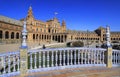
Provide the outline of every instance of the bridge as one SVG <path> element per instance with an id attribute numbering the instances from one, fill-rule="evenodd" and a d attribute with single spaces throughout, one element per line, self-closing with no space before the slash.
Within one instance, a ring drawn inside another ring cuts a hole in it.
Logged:
<path id="1" fill-rule="evenodd" d="M 25 28 L 26 28 L 25 22 L 24 24 L 24 28 L 22 32 L 23 38 L 21 49 L 15 52 L 11 52 L 3 53 L 0 54 L 0 77 L 6 77 L 19 76 L 23 77 L 27 75 L 26 74 L 34 74 L 39 72 L 50 71 L 60 70 L 75 69 L 77 69 L 73 71 L 79 71 L 79 68 L 90 68 L 88 67 L 94 68 L 92 67 L 105 68 L 102 70 L 107 70 L 107 68 L 118 67 L 120 67 L 120 50 L 113 50 L 111 46 L 110 47 L 109 38 L 109 33 L 107 36 L 107 46 L 109 46 L 105 49 L 99 48 L 90 48 L 82 47 L 62 48 L 58 48 L 40 49 L 41 48 L 28 49 L 26 42 L 26 38 L 27 32 Z M 107 29 L 107 33 L 109 32 Z"/>
<path id="2" fill-rule="evenodd" d="M 96 48 L 55 48 L 53 49 L 40 49 L 28 50 L 27 53 L 27 61 L 28 59 L 27 66 L 27 73 L 31 73 L 38 72 L 54 70 L 59 70 L 71 68 L 76 68 L 87 67 L 91 67 L 95 66 L 100 67 L 106 67 L 107 62 L 106 59 L 107 56 L 105 55 L 107 52 L 107 50 L 106 49 Z M 23 59 L 20 56 L 20 52 L 18 51 L 14 52 L 12 52 L 0 54 L 0 57 L 3 64 L 1 64 L 0 76 L 14 76 L 19 75 L 21 74 L 20 67 L 20 59 Z M 112 67 L 119 67 L 120 65 L 120 51 L 118 50 L 112 50 Z"/>

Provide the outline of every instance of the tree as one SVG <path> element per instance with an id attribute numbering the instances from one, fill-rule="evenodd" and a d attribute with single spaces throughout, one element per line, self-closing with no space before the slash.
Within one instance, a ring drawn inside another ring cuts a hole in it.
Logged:
<path id="1" fill-rule="evenodd" d="M 84 43 L 80 41 L 74 41 L 76 42 L 72 42 L 72 47 L 83 47 L 84 45 Z"/>
<path id="2" fill-rule="evenodd" d="M 115 49 L 120 50 L 120 45 L 113 45 L 112 48 Z"/>

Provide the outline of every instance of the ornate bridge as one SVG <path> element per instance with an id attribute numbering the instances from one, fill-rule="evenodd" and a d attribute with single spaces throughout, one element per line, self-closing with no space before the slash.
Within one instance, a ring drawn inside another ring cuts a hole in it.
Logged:
<path id="1" fill-rule="evenodd" d="M 21 46 L 20 50 L 15 52 L 1 53 L 0 56 L 0 77 L 5 77 L 21 75 L 24 76 L 26 73 L 37 72 L 52 70 L 64 69 L 69 68 L 75 68 L 86 67 L 97 66 L 108 67 L 108 68 L 120 66 L 120 50 L 112 50 L 108 41 L 107 42 L 107 44 L 108 48 L 104 49 L 98 48 L 75 48 L 77 47 L 71 48 L 63 48 L 45 49 L 30 49 L 32 50 L 27 49 L 26 40 L 26 31 L 25 26 L 24 24 L 24 28 L 22 32 L 23 38 L 22 46 Z M 108 39 L 109 41 L 109 36 L 107 36 L 107 41 Z"/>
<path id="2" fill-rule="evenodd" d="M 106 67 L 107 57 L 106 55 L 107 51 L 106 49 L 94 48 L 58 48 L 54 49 L 46 49 L 36 50 L 38 49 L 32 50 L 28 50 L 27 53 L 28 60 L 27 71 L 28 73 L 32 72 L 36 72 L 52 70 L 62 69 L 69 68 L 87 67 L 96 66 L 101 66 Z M 21 71 L 20 70 L 20 52 L 18 51 L 16 52 L 11 52 L 0 54 L 1 61 L 0 76 L 11 76 L 20 75 Z M 112 53 L 112 67 L 119 66 L 120 66 L 120 51 L 118 50 L 113 50 Z M 25 66 L 24 64 L 23 66 Z"/>

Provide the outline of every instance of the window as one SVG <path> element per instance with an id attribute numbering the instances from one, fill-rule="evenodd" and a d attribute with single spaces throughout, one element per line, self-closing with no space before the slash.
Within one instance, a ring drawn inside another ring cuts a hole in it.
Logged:
<path id="1" fill-rule="evenodd" d="M 42 28 L 40 31 L 42 32 Z"/>
<path id="2" fill-rule="evenodd" d="M 14 39 L 14 32 L 12 32 L 11 35 L 11 39 Z"/>
<path id="3" fill-rule="evenodd" d="M 9 32 L 7 30 L 5 33 L 5 39 L 8 39 L 9 37 Z"/>
<path id="4" fill-rule="evenodd" d="M 36 28 L 36 31 L 38 31 L 38 28 Z"/>
<path id="5" fill-rule="evenodd" d="M 49 34 L 50 33 L 50 29 L 48 29 Z"/>
<path id="6" fill-rule="evenodd" d="M 3 33 L 1 29 L 0 31 L 0 39 L 2 39 L 2 33 Z"/>
<path id="7" fill-rule="evenodd" d="M 16 33 L 16 39 L 19 39 L 19 33 Z"/>
<path id="8" fill-rule="evenodd" d="M 33 34 L 33 39 L 35 39 L 35 34 Z"/>

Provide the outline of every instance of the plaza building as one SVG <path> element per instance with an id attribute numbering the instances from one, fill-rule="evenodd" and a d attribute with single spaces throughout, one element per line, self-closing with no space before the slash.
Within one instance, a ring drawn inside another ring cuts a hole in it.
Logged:
<path id="1" fill-rule="evenodd" d="M 49 20 L 45 22 L 40 20 L 35 19 L 34 15 L 33 14 L 32 8 L 30 5 L 27 16 L 24 18 L 20 20 L 13 19 L 5 16 L 1 16 L 0 14 L 0 44 L 8 44 L 17 43 L 21 43 L 21 32 L 23 27 L 23 23 L 25 19 L 26 21 L 27 29 L 28 33 L 27 36 L 27 40 L 28 44 L 32 45 L 35 44 L 40 45 L 54 43 L 59 43 L 73 41 L 79 40 L 85 42 L 86 42 L 86 46 L 87 44 L 98 43 L 105 43 L 106 39 L 105 40 L 106 34 L 106 29 L 102 27 L 100 27 L 97 29 L 93 31 L 80 31 L 70 30 L 66 29 L 66 22 L 63 20 L 61 25 L 59 21 L 55 16 L 54 18 Z M 118 41 L 120 41 L 120 32 L 112 32 L 111 30 L 111 42 Z M 69 25 L 68 26 L 69 28 Z"/>

